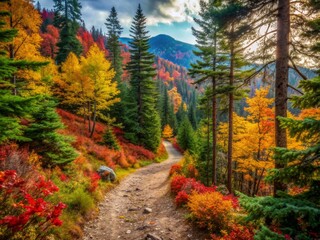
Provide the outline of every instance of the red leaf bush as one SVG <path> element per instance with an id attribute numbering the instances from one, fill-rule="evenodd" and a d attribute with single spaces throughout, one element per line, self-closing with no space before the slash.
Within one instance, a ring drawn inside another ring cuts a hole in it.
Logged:
<path id="1" fill-rule="evenodd" d="M 24 238 L 28 238 L 30 232 L 34 233 L 40 238 L 46 235 L 49 229 L 54 226 L 61 226 L 62 222 L 59 218 L 66 205 L 61 202 L 55 205 L 48 200 L 48 197 L 58 191 L 59 191 L 58 187 L 51 182 L 46 180 L 43 176 L 39 176 L 35 179 L 24 179 L 18 176 L 16 170 L 7 170 L 5 171 L 0 171 L 0 200 L 1 204 L 0 209 L 0 232 L 4 238 L 10 239 L 15 237 L 23 236 Z"/>
<path id="2" fill-rule="evenodd" d="M 186 204 L 187 204 L 189 197 L 189 195 L 184 191 L 180 191 L 177 195 L 175 199 L 175 202 L 178 207 L 182 206 Z"/>
<path id="3" fill-rule="evenodd" d="M 182 166 L 179 164 L 174 164 L 173 166 L 172 164 L 169 174 L 171 176 L 175 174 L 182 174 Z"/>

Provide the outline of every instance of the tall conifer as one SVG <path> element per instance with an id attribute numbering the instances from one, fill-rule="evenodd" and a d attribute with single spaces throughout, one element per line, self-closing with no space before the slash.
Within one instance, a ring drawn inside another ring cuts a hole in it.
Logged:
<path id="1" fill-rule="evenodd" d="M 54 10 L 55 16 L 54 21 L 54 25 L 60 29 L 61 29 L 60 35 L 60 39 L 57 45 L 59 48 L 56 59 L 57 63 L 60 64 L 65 61 L 70 52 L 75 53 L 78 57 L 82 52 L 82 45 L 76 37 L 79 26 L 79 22 L 81 22 L 81 3 L 77 0 L 54 0 Z"/>
<path id="2" fill-rule="evenodd" d="M 129 71 L 131 78 L 130 82 L 131 86 L 131 90 L 133 93 L 135 102 L 137 103 L 137 117 L 136 121 L 139 126 L 133 133 L 140 144 L 153 151 L 157 149 L 160 143 L 161 129 L 160 117 L 156 109 L 156 82 L 152 79 L 157 75 L 153 66 L 154 62 L 154 55 L 148 52 L 149 50 L 149 39 L 148 32 L 146 29 L 146 18 L 143 13 L 140 4 L 139 5 L 130 30 L 132 41 L 129 43 L 131 56 L 127 68 Z"/>

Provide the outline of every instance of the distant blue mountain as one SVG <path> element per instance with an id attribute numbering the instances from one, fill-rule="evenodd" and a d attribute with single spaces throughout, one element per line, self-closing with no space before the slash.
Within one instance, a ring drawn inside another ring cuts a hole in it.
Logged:
<path id="1" fill-rule="evenodd" d="M 186 43 L 176 40 L 170 36 L 163 34 L 161 34 L 154 37 L 150 38 L 149 45 L 150 43 L 150 52 L 162 58 L 170 61 L 176 64 L 184 67 L 189 68 L 191 63 L 196 61 L 197 57 L 193 54 L 193 50 L 198 49 L 194 45 Z M 120 41 L 124 44 L 129 45 L 130 38 L 120 38 Z"/>

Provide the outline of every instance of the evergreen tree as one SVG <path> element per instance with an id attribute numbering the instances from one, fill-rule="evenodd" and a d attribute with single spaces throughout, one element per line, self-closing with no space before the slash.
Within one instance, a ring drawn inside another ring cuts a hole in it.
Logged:
<path id="1" fill-rule="evenodd" d="M 124 104 L 124 99 L 125 97 L 123 92 L 125 87 L 126 87 L 122 81 L 123 68 L 122 63 L 123 59 L 121 55 L 121 44 L 119 41 L 119 39 L 123 29 L 120 24 L 117 14 L 116 10 L 113 6 L 108 17 L 105 24 L 108 31 L 107 34 L 106 47 L 110 53 L 109 57 L 112 67 L 115 71 L 115 76 L 113 80 L 117 82 L 120 92 L 119 96 L 121 100 L 113 106 L 110 109 L 108 113 L 116 119 L 117 123 L 123 123 L 123 112 L 125 107 Z"/>
<path id="2" fill-rule="evenodd" d="M 188 118 L 186 117 L 184 117 L 184 118 L 179 126 L 178 132 L 177 139 L 179 145 L 183 150 L 187 150 L 192 154 L 196 154 L 196 149 L 197 151 L 196 144 L 196 136 L 192 126 Z"/>
<path id="3" fill-rule="evenodd" d="M 149 39 L 148 32 L 146 29 L 146 18 L 143 13 L 140 4 L 139 5 L 130 30 L 131 36 L 133 40 L 129 43 L 131 56 L 127 68 L 130 74 L 131 78 L 130 82 L 132 91 L 134 95 L 135 101 L 137 104 L 137 118 L 135 119 L 139 126 L 139 128 L 133 130 L 133 133 L 140 144 L 153 151 L 157 149 L 160 143 L 161 129 L 160 117 L 156 109 L 156 86 L 153 78 L 156 74 L 153 67 L 154 61 L 154 55 L 148 52 L 149 48 Z"/>
<path id="4" fill-rule="evenodd" d="M 200 7 L 199 18 L 194 18 L 195 22 L 199 25 L 199 29 L 192 28 L 193 34 L 196 38 L 198 50 L 193 52 L 200 58 L 196 63 L 192 64 L 189 70 L 192 76 L 196 77 L 196 83 L 200 84 L 206 81 L 210 83 L 207 87 L 211 89 L 211 108 L 213 109 L 212 114 L 212 179 L 215 184 L 217 180 L 217 136 L 216 132 L 218 124 L 217 117 L 217 112 L 218 106 L 217 104 L 218 92 L 221 92 L 228 74 L 226 67 L 226 54 L 222 48 L 221 44 L 223 37 L 222 31 L 217 15 L 222 6 L 221 1 L 211 0 L 208 2 L 202 0 L 200 3 Z"/>
<path id="5" fill-rule="evenodd" d="M 82 46 L 76 36 L 77 35 L 77 31 L 79 27 L 79 22 L 81 22 L 81 3 L 77 0 L 54 0 L 54 14 L 55 12 L 54 24 L 57 28 L 61 29 L 59 41 L 57 45 L 59 49 L 56 58 L 57 63 L 60 64 L 65 61 L 70 52 L 75 53 L 78 57 L 82 52 Z"/>
<path id="6" fill-rule="evenodd" d="M 282 233 L 290 236 L 290 239 L 317 239 L 320 235 L 320 210 L 319 206 L 320 182 L 320 170 L 319 166 L 320 160 L 320 122 L 319 118 L 307 118 L 300 120 L 278 117 L 282 127 L 288 129 L 290 134 L 305 143 L 305 148 L 301 150 L 282 148 L 276 148 L 275 152 L 278 160 L 282 164 L 287 166 L 280 169 L 276 168 L 271 171 L 268 177 L 268 181 L 275 181 L 283 183 L 287 185 L 303 187 L 308 189 L 307 191 L 294 196 L 281 192 L 277 192 L 277 198 L 271 197 L 250 198 L 242 195 L 241 200 L 241 204 L 249 213 L 248 220 L 261 221 L 265 226 L 256 234 L 255 239 L 266 239 L 265 236 L 269 236 L 273 239 L 285 239 L 284 235 L 275 233 L 270 229 L 277 227 Z M 300 97 L 294 97 L 294 106 L 303 109 L 305 108 L 320 107 L 320 76 L 315 79 L 301 81 L 300 87 L 305 90 L 305 94 Z"/>
<path id="7" fill-rule="evenodd" d="M 51 167 L 56 165 L 60 165 L 68 163 L 74 160 L 77 155 L 72 147 L 70 143 L 72 140 L 56 131 L 64 127 L 61 121 L 59 116 L 55 110 L 56 104 L 53 100 L 49 99 L 46 97 L 40 97 L 36 105 L 33 106 L 31 114 L 32 119 L 30 123 L 25 131 L 25 136 L 33 141 L 28 144 L 42 157 L 41 160 L 44 166 Z"/>
<path id="8" fill-rule="evenodd" d="M 118 145 L 117 139 L 113 132 L 111 127 L 108 127 L 105 132 L 103 136 L 103 144 L 107 145 L 110 148 L 115 150 L 119 150 L 120 148 L 119 143 Z"/>
<path id="9" fill-rule="evenodd" d="M 115 78 L 114 78 L 119 84 L 121 81 L 121 77 L 123 72 L 122 67 L 121 46 L 119 40 L 119 38 L 121 34 L 123 29 L 120 24 L 117 14 L 116 10 L 113 6 L 108 17 L 105 24 L 108 31 L 107 32 L 107 41 L 106 46 L 109 51 L 110 55 L 110 60 L 112 64 L 112 66 L 116 72 Z"/>
<path id="10" fill-rule="evenodd" d="M 159 102 L 158 111 L 160 115 L 161 119 L 161 129 L 163 130 L 166 125 L 169 125 L 173 130 L 174 136 L 177 132 L 177 121 L 176 117 L 174 113 L 174 107 L 169 96 L 167 86 L 160 80 L 158 80 L 159 85 L 158 90 L 159 93 L 160 91 Z"/>
<path id="11" fill-rule="evenodd" d="M 43 65 L 43 63 L 34 62 L 30 62 L 22 60 L 17 60 L 7 57 L 8 53 L 4 49 L 0 49 L 0 133 L 0 144 L 12 141 L 30 141 L 27 137 L 23 136 L 24 128 L 20 122 L 22 117 L 27 116 L 35 99 L 31 98 L 22 97 L 18 95 L 14 94 L 15 85 L 12 84 L 11 80 L 13 75 L 20 69 L 36 69 Z M 7 24 L 1 19 L 0 20 L 0 42 L 2 47 L 7 44 L 12 42 L 17 33 L 17 29 L 2 29 Z M 4 11 L 0 11 L 0 17 L 2 18 L 11 17 L 9 13 Z M 9 1 L 1 1 L 5 3 Z"/>

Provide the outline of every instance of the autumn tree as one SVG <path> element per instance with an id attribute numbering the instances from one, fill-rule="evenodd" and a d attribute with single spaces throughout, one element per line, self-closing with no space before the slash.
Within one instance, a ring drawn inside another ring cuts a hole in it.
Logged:
<path id="1" fill-rule="evenodd" d="M 267 237 L 274 239 L 283 239 L 287 238 L 298 239 L 316 239 L 320 234 L 320 223 L 316 220 L 320 218 L 319 199 L 319 188 L 320 138 L 319 134 L 320 130 L 320 121 L 318 117 L 307 117 L 303 119 L 279 118 L 282 127 L 289 130 L 291 136 L 295 137 L 297 141 L 302 140 L 306 146 L 302 149 L 275 148 L 275 153 L 278 161 L 287 166 L 281 169 L 275 168 L 270 173 L 267 179 L 271 182 L 275 181 L 282 182 L 289 186 L 293 186 L 304 187 L 306 190 L 294 196 L 282 192 L 278 192 L 276 197 L 272 197 L 250 198 L 243 195 L 241 198 L 241 205 L 249 212 L 249 220 L 258 221 L 264 225 L 256 233 L 255 239 L 265 239 Z M 294 106 L 302 109 L 309 108 L 319 108 L 319 93 L 320 77 L 310 80 L 302 80 L 300 86 L 305 93 L 302 97 L 293 97 Z M 272 230 L 276 228 L 278 233 Z"/>
<path id="2" fill-rule="evenodd" d="M 293 87 L 289 85 L 288 78 L 289 68 L 293 69 L 303 80 L 307 78 L 299 69 L 298 64 L 303 64 L 305 59 L 309 59 L 307 64 L 311 67 L 318 67 L 319 52 L 315 51 L 310 51 L 310 49 L 317 41 L 313 34 L 305 34 L 312 28 L 310 23 L 314 22 L 318 17 L 318 3 L 315 1 L 291 1 L 287 0 L 283 1 L 259 0 L 258 1 L 248 0 L 244 2 L 246 19 L 249 23 L 251 31 L 256 33 L 255 37 L 250 36 L 249 42 L 248 35 L 244 35 L 244 41 L 248 42 L 248 47 L 255 45 L 259 46 L 256 51 L 252 54 L 254 60 L 262 63 L 261 71 L 271 64 L 275 64 L 275 129 L 276 147 L 287 147 L 287 137 L 286 130 L 280 127 L 280 122 L 277 117 L 287 117 L 287 111 L 288 87 Z M 285 190 L 286 186 L 283 183 L 275 182 L 274 187 L 274 196 L 278 190 Z M 286 167 L 275 158 L 276 167 L 280 169 Z M 242 21 L 238 17 L 238 22 Z"/>
<path id="3" fill-rule="evenodd" d="M 173 137 L 173 131 L 171 127 L 169 127 L 171 126 L 167 124 L 166 126 L 165 124 L 165 126 L 162 133 L 162 137 L 166 139 L 169 139 Z"/>
<path id="4" fill-rule="evenodd" d="M 259 192 L 260 186 L 268 170 L 274 167 L 271 148 L 274 147 L 274 111 L 271 107 L 273 99 L 267 97 L 270 88 L 263 88 L 255 91 L 255 96 L 246 99 L 248 106 L 245 110 L 249 113 L 248 117 L 243 121 L 242 130 L 235 133 L 234 150 L 234 158 L 238 168 L 236 170 L 239 175 L 237 179 L 239 185 L 238 189 L 244 192 L 246 188 L 246 193 L 250 195 L 255 195 Z M 246 186 L 242 185 L 246 182 Z"/>
<path id="5" fill-rule="evenodd" d="M 33 5 L 32 1 L 28 0 L 24 1 L 14 0 L 8 1 L 0 1 L 0 7 L 1 9 L 10 13 L 10 14 L 5 20 L 5 27 L 8 29 L 14 29 L 18 30 L 17 34 L 13 40 L 9 43 L 0 45 L 4 49 L 5 49 L 8 55 L 12 59 L 34 61 L 40 62 L 45 60 L 41 56 L 39 50 L 42 39 L 39 33 L 39 29 L 41 24 L 41 19 L 40 15 Z M 40 75 L 36 72 L 30 69 L 21 69 L 12 76 L 11 82 L 14 87 L 12 90 L 15 95 L 22 94 L 31 94 L 32 96 L 34 90 L 38 90 L 44 86 Z"/>
<path id="6" fill-rule="evenodd" d="M 70 52 L 72 52 L 78 56 L 82 53 L 82 48 L 81 44 L 77 38 L 77 31 L 79 27 L 79 22 L 81 22 L 81 3 L 77 0 L 54 0 L 54 25 L 60 29 L 60 37 L 59 41 L 57 45 L 59 49 L 56 58 L 57 63 L 60 64 L 65 61 Z"/>
<path id="7" fill-rule="evenodd" d="M 130 30 L 132 41 L 129 43 L 131 56 L 130 62 L 126 65 L 131 77 L 130 82 L 131 86 L 131 90 L 133 93 L 133 100 L 137 105 L 136 110 L 137 112 L 135 121 L 137 122 L 139 127 L 132 132 L 135 135 L 138 142 L 150 150 L 155 151 L 158 147 L 160 143 L 161 127 L 160 118 L 156 109 L 156 83 L 153 79 L 156 74 L 153 66 L 154 62 L 154 55 L 148 52 L 149 50 L 149 39 L 148 32 L 146 29 L 146 18 L 143 13 L 140 4 L 139 5 L 137 10 Z"/>
<path id="8" fill-rule="evenodd" d="M 115 97 L 118 93 L 117 84 L 111 80 L 113 79 L 115 73 L 111 67 L 111 63 L 105 59 L 104 52 L 100 50 L 98 46 L 95 43 L 89 50 L 86 57 L 81 57 L 80 62 L 74 53 L 70 53 L 66 61 L 62 65 L 62 73 L 63 81 L 59 83 L 64 92 L 63 94 L 63 103 L 78 106 L 78 113 L 88 120 L 88 129 L 90 137 L 93 135 L 97 118 L 107 120 L 106 116 L 102 115 L 102 111 L 109 108 L 115 103 L 119 101 L 119 99 Z"/>
<path id="9" fill-rule="evenodd" d="M 32 97 L 17 95 L 12 89 L 16 87 L 11 84 L 10 79 L 15 72 L 19 69 L 26 69 L 35 70 L 44 65 L 43 63 L 21 60 L 16 60 L 6 57 L 7 53 L 1 49 L 0 63 L 0 129 L 1 133 L 0 140 L 0 144 L 5 144 L 14 141 L 18 142 L 22 145 L 26 142 L 31 145 L 36 145 L 35 151 L 41 155 L 44 165 L 51 166 L 58 164 L 64 164 L 73 160 L 76 156 L 75 152 L 71 145 L 69 140 L 56 131 L 62 128 L 63 126 L 58 115 L 55 111 L 55 105 L 52 100 L 48 97 L 37 95 L 36 97 Z M 4 24 L 0 21 L 0 43 L 11 43 L 18 32 L 11 28 L 3 30 L 1 28 Z M 11 17 L 9 12 L 2 12 L 1 16 Z M 22 124 L 22 117 L 26 123 Z"/>
<path id="10" fill-rule="evenodd" d="M 58 50 L 57 45 L 57 44 L 59 40 L 59 30 L 55 27 L 52 25 L 48 25 L 45 33 L 41 33 L 42 40 L 41 47 L 41 54 L 44 56 L 54 59 Z"/>

